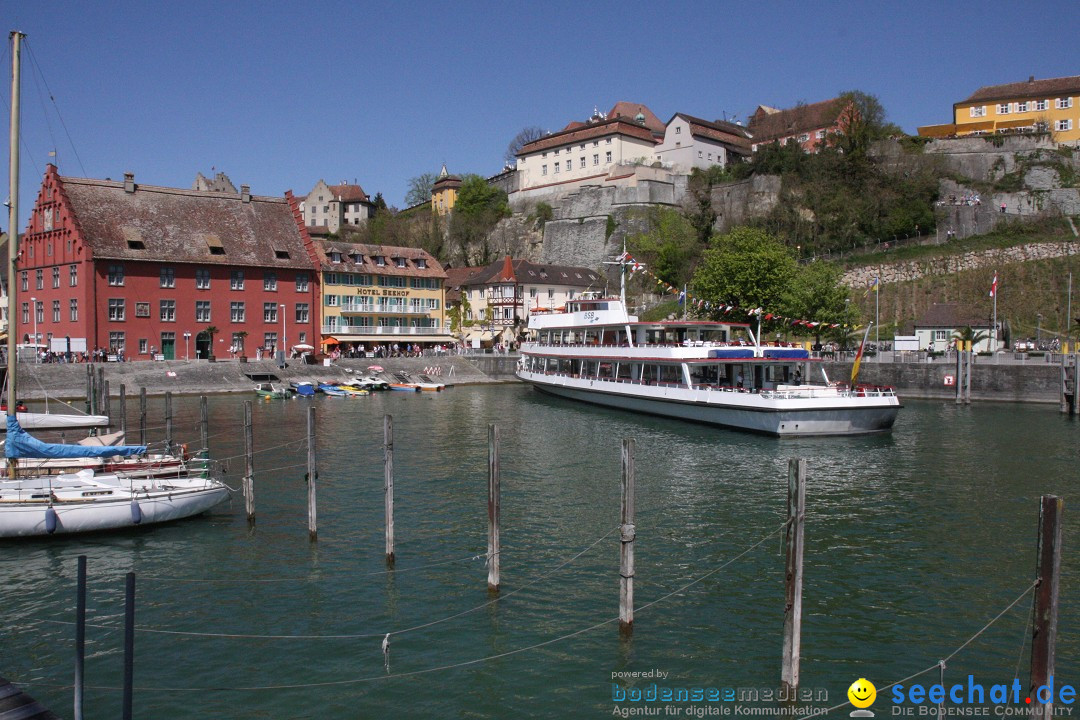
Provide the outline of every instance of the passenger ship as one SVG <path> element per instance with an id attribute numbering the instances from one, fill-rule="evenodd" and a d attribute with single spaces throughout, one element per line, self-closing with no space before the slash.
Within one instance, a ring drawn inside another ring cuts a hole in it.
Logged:
<path id="1" fill-rule="evenodd" d="M 763 346 L 748 324 L 693 321 L 640 322 L 626 312 L 624 300 L 586 294 L 554 312 L 533 311 L 528 322 L 537 339 L 524 343 L 517 376 L 537 389 L 561 397 L 617 408 L 778 436 L 821 436 L 875 433 L 891 430 L 901 406 L 893 387 L 848 386 L 828 381 L 823 368 L 817 367 L 823 383 L 807 382 L 817 361 L 806 350 L 795 346 Z"/>

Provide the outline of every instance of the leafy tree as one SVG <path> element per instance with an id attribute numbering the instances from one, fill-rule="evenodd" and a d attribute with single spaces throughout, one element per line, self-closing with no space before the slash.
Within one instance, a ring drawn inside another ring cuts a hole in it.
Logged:
<path id="1" fill-rule="evenodd" d="M 689 220 L 675 210 L 669 208 L 653 207 L 647 210 L 646 218 L 649 228 L 647 232 L 630 235 L 627 239 L 627 246 L 630 252 L 641 261 L 660 279 L 679 288 L 691 278 L 696 260 L 700 252 L 697 231 Z"/>
<path id="2" fill-rule="evenodd" d="M 504 161 L 508 164 L 514 163 L 518 152 L 525 145 L 541 138 L 546 134 L 544 130 L 537 126 L 529 126 L 522 129 L 510 142 L 504 155 Z"/>
<path id="3" fill-rule="evenodd" d="M 799 267 L 783 298 L 781 307 L 784 314 L 794 318 L 830 324 L 851 324 L 856 321 L 855 310 L 848 301 L 848 289 L 841 283 L 842 271 L 838 266 L 823 262 L 813 262 Z M 812 330 L 817 342 L 820 343 L 821 333 L 821 326 L 817 326 Z M 800 325 L 793 328 L 796 333 L 805 332 L 810 329 Z"/>
<path id="4" fill-rule="evenodd" d="M 435 173 L 430 172 L 411 178 L 408 182 L 409 189 L 405 198 L 405 203 L 407 207 L 430 201 L 432 192 L 432 188 L 439 176 Z"/>
<path id="5" fill-rule="evenodd" d="M 506 193 L 499 188 L 490 185 L 480 176 L 471 174 L 464 177 L 450 218 L 449 233 L 452 250 L 446 254 L 454 253 L 454 258 L 463 264 L 484 265 L 494 260 L 494 251 L 488 241 L 488 237 L 500 219 L 510 214 Z"/>
<path id="6" fill-rule="evenodd" d="M 847 154 L 857 157 L 864 157 L 871 143 L 894 134 L 904 134 L 897 126 L 886 122 L 886 113 L 877 96 L 856 90 L 841 93 L 837 101 L 845 107 L 841 112 L 840 119 L 842 134 L 837 137 L 837 145 Z"/>
<path id="7" fill-rule="evenodd" d="M 789 286 L 797 272 L 796 262 L 791 253 L 777 238 L 758 228 L 738 227 L 726 234 L 714 238 L 709 249 L 704 252 L 701 262 L 693 276 L 693 286 L 698 297 L 717 304 L 734 304 L 747 310 L 761 307 L 767 312 L 782 309 Z"/>

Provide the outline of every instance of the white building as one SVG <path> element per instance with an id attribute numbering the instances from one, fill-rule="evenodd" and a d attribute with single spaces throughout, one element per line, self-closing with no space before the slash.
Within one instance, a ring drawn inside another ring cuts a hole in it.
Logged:
<path id="1" fill-rule="evenodd" d="M 343 183 L 336 185 L 328 185 L 321 178 L 314 188 L 301 202 L 301 210 L 304 215 L 304 224 L 315 234 L 336 233 L 342 225 L 360 225 L 373 215 L 374 206 L 360 185 Z"/>
<path id="2" fill-rule="evenodd" d="M 517 155 L 518 193 L 524 196 L 569 190 L 587 183 L 595 184 L 609 179 L 609 173 L 619 165 L 650 164 L 656 161 L 655 147 L 663 133 L 663 124 L 644 106 L 619 102 L 607 116 L 596 113 L 586 122 L 571 122 L 561 131 L 549 134 L 522 147 Z M 637 110 L 632 117 L 627 114 L 632 108 Z"/>
<path id="3" fill-rule="evenodd" d="M 689 173 L 694 168 L 705 168 L 715 165 L 726 167 L 735 158 L 750 156 L 750 136 L 747 130 L 739 125 L 722 121 L 709 121 L 677 112 L 666 124 L 663 140 L 654 150 L 656 156 L 664 165 L 679 173 Z"/>

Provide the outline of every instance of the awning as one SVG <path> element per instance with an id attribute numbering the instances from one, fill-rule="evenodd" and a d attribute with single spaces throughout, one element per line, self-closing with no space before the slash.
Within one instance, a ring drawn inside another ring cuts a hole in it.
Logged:
<path id="1" fill-rule="evenodd" d="M 920 137 L 926 137 L 935 138 L 948 137 L 956 134 L 957 130 L 957 125 L 953 124 L 944 124 L 940 125 L 935 125 L 918 127 L 917 132 Z"/>
<path id="2" fill-rule="evenodd" d="M 335 345 L 342 344 L 337 338 L 331 336 L 323 339 L 321 342 L 321 346 Z"/>
<path id="3" fill-rule="evenodd" d="M 1013 120 L 999 121 L 995 124 L 997 129 L 1008 129 L 1024 127 L 1034 127 L 1035 121 L 1031 119 L 1026 120 Z"/>
<path id="4" fill-rule="evenodd" d="M 994 121 L 989 120 L 970 123 L 963 123 L 957 124 L 957 131 L 960 133 L 969 133 L 977 131 L 986 131 L 993 130 L 995 125 Z"/>

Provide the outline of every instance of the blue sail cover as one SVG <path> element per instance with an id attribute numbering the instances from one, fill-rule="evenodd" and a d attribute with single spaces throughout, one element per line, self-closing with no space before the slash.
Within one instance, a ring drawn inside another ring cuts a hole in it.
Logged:
<path id="1" fill-rule="evenodd" d="M 146 446 L 88 446 L 65 444 L 47 443 L 35 438 L 22 429 L 14 415 L 7 415 L 7 435 L 5 445 L 5 454 L 7 458 L 73 458 L 127 456 L 143 454 L 147 451 Z"/>

